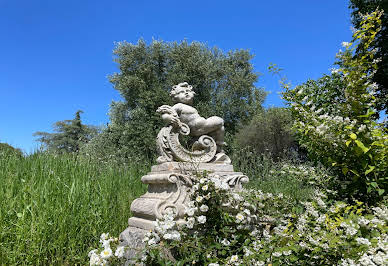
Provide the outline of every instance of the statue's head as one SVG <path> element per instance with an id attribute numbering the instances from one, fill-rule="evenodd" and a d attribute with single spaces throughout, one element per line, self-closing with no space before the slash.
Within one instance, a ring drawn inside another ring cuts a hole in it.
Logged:
<path id="1" fill-rule="evenodd" d="M 184 83 L 179 83 L 178 85 L 174 85 L 171 90 L 170 95 L 171 96 L 173 101 L 176 102 L 187 104 L 192 104 L 195 93 L 193 90 L 193 87 L 186 82 L 182 82 Z"/>

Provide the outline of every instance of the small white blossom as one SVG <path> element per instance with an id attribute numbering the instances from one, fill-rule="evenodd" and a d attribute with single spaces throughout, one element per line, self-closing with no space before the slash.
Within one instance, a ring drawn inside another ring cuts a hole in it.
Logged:
<path id="1" fill-rule="evenodd" d="M 230 261 L 231 263 L 239 261 L 238 260 L 238 255 L 233 255 L 232 257 L 231 255 Z"/>
<path id="2" fill-rule="evenodd" d="M 115 254 L 115 256 L 119 258 L 121 258 L 125 255 L 124 254 L 125 249 L 124 251 L 124 246 L 120 246 L 116 249 Z"/>
<path id="3" fill-rule="evenodd" d="M 101 258 L 103 259 L 107 259 L 111 257 L 112 255 L 112 251 L 109 247 L 108 249 L 104 249 L 100 254 Z"/>
<path id="4" fill-rule="evenodd" d="M 202 216 L 198 216 L 197 219 L 197 221 L 202 224 L 204 224 L 206 221 L 206 216 L 200 215 Z"/>
<path id="5" fill-rule="evenodd" d="M 201 204 L 200 209 L 202 212 L 207 212 L 209 208 L 207 205 L 202 205 Z"/>

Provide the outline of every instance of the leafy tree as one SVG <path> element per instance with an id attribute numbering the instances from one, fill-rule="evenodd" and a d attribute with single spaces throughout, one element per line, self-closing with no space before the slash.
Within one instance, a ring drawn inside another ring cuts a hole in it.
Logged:
<path id="1" fill-rule="evenodd" d="M 18 156 L 22 156 L 23 154 L 23 152 L 19 149 L 12 146 L 6 143 L 0 143 L 0 155 L 8 155 L 13 154 Z"/>
<path id="2" fill-rule="evenodd" d="M 383 13 L 381 17 L 381 31 L 377 33 L 376 37 L 372 43 L 370 47 L 376 50 L 377 70 L 372 80 L 377 83 L 379 86 L 376 91 L 377 92 L 376 99 L 377 97 L 376 109 L 379 111 L 385 110 L 385 113 L 388 114 L 388 0 L 375 0 L 371 1 L 365 0 L 350 0 L 350 4 L 349 6 L 353 9 L 352 14 L 352 21 L 356 29 L 360 29 L 362 27 L 363 15 L 374 11 L 378 8 L 383 9 Z M 364 52 L 358 50 L 357 52 L 361 54 Z"/>
<path id="3" fill-rule="evenodd" d="M 123 101 L 113 102 L 110 111 L 111 122 L 104 132 L 91 142 L 86 149 L 87 154 L 93 153 L 101 158 L 111 156 L 122 158 L 135 157 L 140 159 L 147 158 L 154 158 L 156 150 L 155 143 L 156 136 L 163 123 L 155 110 L 163 104 L 172 104 L 169 94 L 169 90 L 172 86 L 185 81 L 194 87 L 196 94 L 194 101 L 194 105 L 203 117 L 217 115 L 224 118 L 226 130 L 232 135 L 236 132 L 239 123 L 246 121 L 260 108 L 265 96 L 263 90 L 255 87 L 254 83 L 257 79 L 257 74 L 253 72 L 253 68 L 250 62 L 252 55 L 246 50 L 238 50 L 225 53 L 216 48 L 210 48 L 201 43 L 183 41 L 179 43 L 173 42 L 154 41 L 148 45 L 142 39 L 135 44 L 124 42 L 118 43 L 114 52 L 120 71 L 111 76 L 110 80 L 123 98 Z"/>
<path id="4" fill-rule="evenodd" d="M 257 113 L 247 125 L 243 126 L 236 135 L 235 140 L 235 145 L 240 149 L 251 147 L 250 151 L 253 151 L 257 154 L 265 154 L 269 155 L 276 160 L 285 156 L 292 150 L 298 150 L 297 143 L 291 131 L 291 128 L 293 120 L 290 112 L 288 108 L 278 108 L 270 108 Z"/>
<path id="5" fill-rule="evenodd" d="M 97 135 L 98 131 L 97 127 L 82 124 L 80 115 L 83 111 L 79 110 L 75 113 L 75 119 L 70 120 L 59 121 L 54 124 L 54 130 L 58 133 L 37 132 L 32 135 L 40 137 L 38 139 L 49 151 L 64 152 L 78 152 L 81 146 L 89 141 L 93 137 Z"/>

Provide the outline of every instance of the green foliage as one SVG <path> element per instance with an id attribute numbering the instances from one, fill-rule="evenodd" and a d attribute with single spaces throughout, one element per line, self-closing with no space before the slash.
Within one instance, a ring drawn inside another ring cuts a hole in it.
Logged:
<path id="1" fill-rule="evenodd" d="M 59 121 L 54 124 L 54 129 L 57 133 L 38 132 L 34 133 L 34 136 L 39 136 L 38 141 L 42 143 L 46 149 L 50 151 L 63 153 L 64 152 L 78 152 L 83 144 L 87 143 L 90 139 L 98 134 L 98 128 L 82 124 L 81 120 L 80 115 L 83 112 L 79 110 L 75 113 L 75 117 L 73 120 L 69 120 Z"/>
<path id="2" fill-rule="evenodd" d="M 0 143 L 0 156 L 7 156 L 13 154 L 19 156 L 23 156 L 23 152 L 20 149 L 12 147 L 12 146 L 6 143 Z"/>
<path id="3" fill-rule="evenodd" d="M 179 43 L 173 42 L 154 41 L 148 45 L 143 40 L 139 40 L 137 44 L 122 42 L 118 43 L 114 52 L 120 71 L 109 78 L 124 100 L 112 103 L 110 113 L 111 122 L 105 131 L 92 142 L 87 152 L 101 158 L 112 155 L 119 158 L 154 158 L 156 153 L 155 140 L 158 131 L 162 126 L 162 122 L 156 110 L 160 105 L 172 103 L 168 92 L 172 86 L 185 81 L 194 87 L 196 94 L 194 101 L 194 106 L 199 111 L 200 115 L 206 117 L 216 115 L 224 118 L 226 130 L 232 134 L 236 132 L 238 123 L 247 121 L 260 108 L 265 96 L 263 91 L 255 87 L 257 77 L 250 62 L 252 56 L 247 50 L 238 50 L 225 53 L 216 48 L 210 48 L 201 43 L 195 42 L 190 43 L 183 41 Z M 105 153 L 106 149 L 113 153 Z"/>
<path id="4" fill-rule="evenodd" d="M 293 120 L 289 109 L 285 108 L 279 108 L 276 107 L 258 112 L 247 125 L 243 126 L 238 132 L 235 137 L 235 149 L 242 149 L 247 147 L 251 147 L 251 150 L 256 154 L 266 154 L 276 160 L 285 157 L 292 151 L 298 149 L 296 141 L 291 130 Z"/>
<path id="5" fill-rule="evenodd" d="M 388 208 L 384 204 L 379 207 L 369 208 L 361 202 L 351 205 L 340 202 L 328 202 L 325 195 L 317 190 L 313 200 L 301 203 L 302 209 L 295 208 L 289 197 L 279 194 L 264 193 L 259 190 L 245 190 L 240 193 L 233 192 L 217 178 L 201 176 L 194 183 L 192 196 L 187 208 L 184 222 L 178 223 L 174 220 L 175 215 L 173 211 L 167 212 L 162 220 L 157 220 L 155 230 L 147 234 L 145 239 L 146 249 L 140 261 L 148 265 L 209 265 L 213 266 L 228 265 L 353 265 L 357 263 L 365 265 L 385 265 L 388 253 Z"/>
<path id="6" fill-rule="evenodd" d="M 388 131 L 382 124 L 378 124 L 374 119 L 376 102 L 375 93 L 376 86 L 372 80 L 377 68 L 376 61 L 374 60 L 376 51 L 370 47 L 380 29 L 380 18 L 382 14 L 379 10 L 363 18 L 359 30 L 355 31 L 352 43 L 342 43 L 346 50 L 338 54 L 340 68 L 333 70 L 331 76 L 325 76 L 317 81 L 309 81 L 293 89 L 285 86 L 284 98 L 289 101 L 295 120 L 294 127 L 298 131 L 300 143 L 306 148 L 312 158 L 321 162 L 328 167 L 333 167 L 338 179 L 333 181 L 333 186 L 344 189 L 345 196 L 351 196 L 372 202 L 383 198 L 388 188 Z M 340 187 L 335 181 L 339 181 Z"/>
<path id="7" fill-rule="evenodd" d="M 99 232 L 109 231 L 117 235 L 127 226 L 127 221 L 130 214 L 130 202 L 145 192 L 145 186 L 140 182 L 140 178 L 148 169 L 148 165 L 137 165 L 133 164 L 126 167 L 97 163 L 73 154 L 67 154 L 55 155 L 47 153 L 40 153 L 24 157 L 14 155 L 0 158 L 0 265 L 84 265 L 88 263 L 86 255 L 90 246 L 96 246 L 99 241 Z"/>
<path id="8" fill-rule="evenodd" d="M 371 43 L 370 47 L 376 49 L 376 58 L 378 59 L 377 66 L 377 70 L 372 80 L 377 83 L 379 86 L 376 91 L 376 108 L 378 111 L 385 110 L 385 113 L 388 114 L 388 1 L 384 0 L 364 1 L 366 0 L 350 0 L 350 8 L 352 8 L 352 21 L 355 28 L 360 29 L 362 28 L 363 18 L 363 14 L 371 13 L 378 8 L 382 9 L 383 13 L 381 17 L 381 31 L 377 32 L 376 36 L 372 43 Z"/>

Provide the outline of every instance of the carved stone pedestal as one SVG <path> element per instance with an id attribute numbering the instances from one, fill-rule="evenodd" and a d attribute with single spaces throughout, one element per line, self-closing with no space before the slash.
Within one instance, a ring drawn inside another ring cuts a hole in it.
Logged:
<path id="1" fill-rule="evenodd" d="M 248 183 L 248 177 L 239 172 L 234 172 L 233 165 L 229 164 L 210 163 L 166 162 L 161 164 L 152 166 L 151 172 L 142 177 L 141 181 L 145 184 L 149 184 L 147 193 L 134 200 L 131 205 L 131 211 L 133 215 L 128 221 L 129 226 L 120 236 L 121 245 L 131 247 L 126 253 L 126 258 L 130 260 L 144 247 L 142 240 L 146 232 L 154 228 L 153 222 L 157 219 L 161 219 L 165 213 L 166 209 L 170 208 L 175 209 L 178 218 L 178 222 L 183 218 L 184 214 L 185 206 L 189 199 L 193 182 L 193 178 L 199 178 L 205 172 L 209 175 L 216 177 L 228 183 L 231 189 L 240 190 L 242 183 Z"/>

